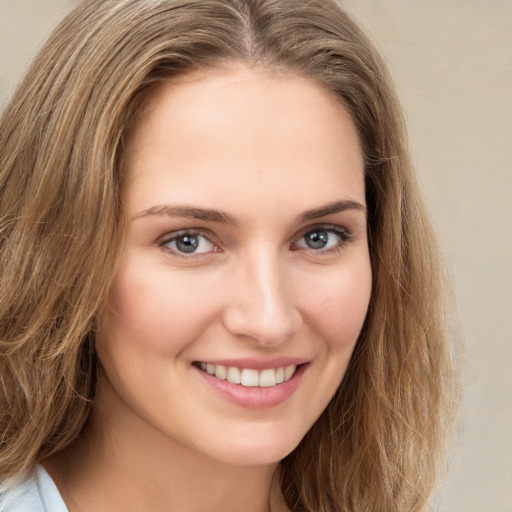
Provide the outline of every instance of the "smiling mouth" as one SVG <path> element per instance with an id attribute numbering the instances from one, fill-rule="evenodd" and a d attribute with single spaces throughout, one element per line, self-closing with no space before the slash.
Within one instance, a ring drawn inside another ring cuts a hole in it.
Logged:
<path id="1" fill-rule="evenodd" d="M 273 369 L 266 369 L 259 371 L 255 369 L 241 368 L 230 366 L 218 365 L 202 362 L 197 362 L 193 365 L 206 373 L 221 380 L 225 380 L 233 384 L 237 384 L 248 387 L 273 387 L 288 381 L 292 378 L 296 371 L 301 365 L 290 365 Z"/>

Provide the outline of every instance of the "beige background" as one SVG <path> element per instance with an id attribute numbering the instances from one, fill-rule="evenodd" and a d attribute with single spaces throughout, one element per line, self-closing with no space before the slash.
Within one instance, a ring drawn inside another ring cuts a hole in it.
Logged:
<path id="1" fill-rule="evenodd" d="M 444 249 L 455 289 L 459 316 L 465 343 L 464 370 L 464 403 L 451 471 L 432 509 L 442 512 L 512 512 L 512 36 L 512 0 L 345 0 L 345 4 L 367 30 L 388 59 L 407 113 L 413 151 L 420 180 Z M 4 102 L 47 33 L 73 4 L 73 0 L 0 0 L 0 105 Z"/>

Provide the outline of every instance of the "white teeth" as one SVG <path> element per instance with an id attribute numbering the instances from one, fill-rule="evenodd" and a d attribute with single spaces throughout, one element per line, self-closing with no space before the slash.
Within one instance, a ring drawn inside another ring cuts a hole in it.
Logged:
<path id="1" fill-rule="evenodd" d="M 216 365 L 209 363 L 205 363 L 201 362 L 199 365 L 201 369 L 211 375 L 234 384 L 240 384 L 247 387 L 271 387 L 289 380 L 293 375 L 297 369 L 297 365 L 291 365 L 274 369 L 267 369 L 260 371 L 253 369 L 240 369 L 236 367 L 228 367 L 221 365 Z"/>
<path id="2" fill-rule="evenodd" d="M 225 366 L 219 365 L 215 365 L 215 376 L 220 379 L 225 380 L 226 380 L 227 376 L 227 370 Z"/>
<path id="3" fill-rule="evenodd" d="M 240 384 L 241 380 L 240 370 L 238 368 L 234 367 L 229 367 L 227 370 L 227 381 L 234 384 Z"/>
<path id="4" fill-rule="evenodd" d="M 289 380 L 292 376 L 294 373 L 296 369 L 296 367 L 295 365 L 291 365 L 284 368 L 284 377 L 285 381 Z"/>
<path id="5" fill-rule="evenodd" d="M 244 386 L 253 387 L 257 387 L 259 384 L 259 377 L 258 372 L 257 370 L 249 369 L 243 369 L 241 373 L 241 384 Z"/>
<path id="6" fill-rule="evenodd" d="M 267 369 L 262 371 L 259 376 L 259 386 L 262 387 L 271 387 L 276 385 L 276 370 L 271 369 Z"/>

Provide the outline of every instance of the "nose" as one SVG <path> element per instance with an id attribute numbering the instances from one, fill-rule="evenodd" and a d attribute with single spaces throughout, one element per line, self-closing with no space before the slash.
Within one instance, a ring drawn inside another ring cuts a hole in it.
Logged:
<path id="1" fill-rule="evenodd" d="M 270 251 L 260 251 L 247 258 L 241 258 L 237 264 L 231 280 L 230 295 L 229 301 L 224 310 L 223 321 L 225 328 L 235 336 L 247 339 L 266 347 L 274 347 L 283 343 L 299 330 L 303 320 L 296 303 L 296 297 L 290 273 L 284 261 Z"/>

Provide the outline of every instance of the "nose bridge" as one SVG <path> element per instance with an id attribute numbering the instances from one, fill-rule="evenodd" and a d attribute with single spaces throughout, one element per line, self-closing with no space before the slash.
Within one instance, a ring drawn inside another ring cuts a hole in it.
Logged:
<path id="1" fill-rule="evenodd" d="M 261 245 L 238 259 L 232 291 L 231 300 L 225 315 L 225 325 L 233 334 L 252 338 L 261 345 L 270 346 L 282 343 L 297 330 L 301 322 L 300 315 L 296 307 L 292 284 L 286 264 L 275 248 Z"/>

